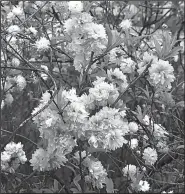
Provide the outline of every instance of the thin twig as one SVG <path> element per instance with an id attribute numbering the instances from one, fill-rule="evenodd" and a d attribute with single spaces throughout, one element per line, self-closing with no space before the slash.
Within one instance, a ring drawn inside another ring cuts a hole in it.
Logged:
<path id="1" fill-rule="evenodd" d="M 41 71 L 41 72 L 45 71 L 43 72 L 48 75 L 51 79 L 54 85 L 54 91 L 53 95 L 52 95 L 50 100 L 38 111 L 34 114 L 29 117 L 20 124 L 19 127 L 18 127 L 13 131 L 11 136 L 9 138 L 1 148 L 2 151 L 6 145 L 7 144 L 12 140 L 18 130 L 26 124 L 26 123 L 37 115 L 49 106 L 52 102 L 57 93 L 57 86 L 54 79 L 53 78 L 47 71 L 43 70 L 39 70 L 35 68 L 32 64 L 21 56 L 8 42 L 8 44 L 14 51 L 19 57 L 18 58 L 22 59 L 28 66 L 36 70 L 37 75 L 43 80 L 39 73 L 37 73 L 37 71 Z M 7 44 L 7 42 L 3 37 L 3 39 Z"/>
<path id="2" fill-rule="evenodd" d="M 15 188 L 14 189 L 12 192 L 12 193 L 16 193 L 16 191 L 20 189 L 23 183 L 25 183 L 25 182 L 36 174 L 36 171 L 33 171 L 29 176 L 24 179 L 23 180 L 19 185 Z"/>
<path id="3" fill-rule="evenodd" d="M 25 139 L 29 141 L 33 144 L 37 146 L 39 146 L 37 144 L 30 139 L 20 134 L 16 134 L 16 135 Z M 11 134 L 14 133 L 3 129 L 0 129 L 1 131 Z"/>
<path id="4" fill-rule="evenodd" d="M 21 27 L 23 25 L 37 13 L 49 2 L 47 2 L 43 5 L 35 12 L 22 23 L 18 26 Z"/>
<path id="5" fill-rule="evenodd" d="M 143 76 L 147 71 L 152 62 L 152 59 L 149 64 L 148 64 L 143 72 L 129 84 L 126 88 L 118 97 L 115 101 L 111 106 L 113 109 L 117 103 L 124 95 L 131 86 L 135 84 L 135 82 Z"/>

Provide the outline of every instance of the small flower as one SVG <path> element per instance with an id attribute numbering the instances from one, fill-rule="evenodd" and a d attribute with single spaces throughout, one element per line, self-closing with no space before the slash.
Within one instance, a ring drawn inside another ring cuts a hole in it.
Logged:
<path id="1" fill-rule="evenodd" d="M 157 147 L 159 152 L 166 153 L 169 151 L 169 148 L 166 142 L 164 141 L 159 141 L 156 146 Z"/>
<path id="2" fill-rule="evenodd" d="M 7 93 L 5 97 L 5 101 L 4 99 L 5 104 L 10 105 L 11 105 L 14 99 L 12 95 L 9 93 Z"/>
<path id="3" fill-rule="evenodd" d="M 33 27 L 31 26 L 32 27 L 28 28 L 28 32 L 29 31 L 35 35 L 36 35 L 38 31 Z"/>
<path id="4" fill-rule="evenodd" d="M 1 154 L 1 166 L 2 170 L 7 171 L 11 173 L 14 173 L 17 168 L 19 167 L 20 163 L 23 164 L 27 161 L 27 159 L 25 153 L 22 148 L 23 148 L 23 146 L 20 142 L 16 144 L 17 143 L 11 142 L 7 144 L 4 151 Z"/>
<path id="5" fill-rule="evenodd" d="M 146 116 L 143 118 L 143 120 L 147 126 L 148 125 L 150 124 L 150 119 L 148 115 L 144 115 Z"/>
<path id="6" fill-rule="evenodd" d="M 43 94 L 41 99 L 41 103 L 42 103 L 46 104 L 50 99 L 51 98 L 51 94 L 47 91 L 44 93 Z"/>
<path id="7" fill-rule="evenodd" d="M 69 10 L 72 11 L 70 12 L 74 14 L 77 13 L 81 13 L 83 10 L 83 3 L 80 1 L 70 1 L 68 4 Z"/>
<path id="8" fill-rule="evenodd" d="M 146 164 L 151 165 L 152 165 L 156 162 L 158 157 L 157 154 L 156 150 L 149 147 L 145 149 L 143 155 L 143 159 L 144 159 Z"/>
<path id="9" fill-rule="evenodd" d="M 166 191 L 168 192 L 164 191 L 161 193 L 173 193 L 172 189 L 171 191 Z"/>
<path id="10" fill-rule="evenodd" d="M 74 158 L 79 161 L 80 161 L 80 157 L 79 152 L 78 150 L 76 153 L 75 151 Z M 86 157 L 87 155 L 86 156 L 86 151 L 85 150 L 81 152 L 81 157 L 82 159 Z"/>
<path id="11" fill-rule="evenodd" d="M 168 137 L 165 135 L 168 135 L 168 131 L 167 133 L 165 129 L 164 128 L 164 127 L 159 124 L 154 124 L 152 130 L 151 128 L 151 133 L 154 135 L 155 139 L 161 140 L 159 139 L 164 138 Z"/>
<path id="12" fill-rule="evenodd" d="M 97 158 L 90 157 L 86 157 L 84 161 L 84 165 L 88 167 L 89 171 L 89 175 L 86 176 L 85 179 L 87 182 L 91 182 L 94 188 L 96 187 L 100 189 L 103 188 L 103 187 L 106 182 L 107 173 L 105 169 L 101 163 L 101 162 L 96 159 Z"/>
<path id="13" fill-rule="evenodd" d="M 4 108 L 5 102 L 3 99 L 1 102 L 1 110 Z"/>
<path id="14" fill-rule="evenodd" d="M 92 23 L 86 23 L 83 28 L 87 31 L 89 38 L 93 38 L 96 39 L 100 38 L 102 39 L 106 39 L 106 32 L 104 26 L 102 24 L 98 24 L 94 23 L 90 22 Z"/>
<path id="15" fill-rule="evenodd" d="M 140 180 L 139 185 L 139 189 L 137 190 L 145 192 L 149 190 L 150 188 L 150 186 L 148 182 L 146 181 L 144 181 Z"/>
<path id="16" fill-rule="evenodd" d="M 12 66 L 17 67 L 20 65 L 20 60 L 14 57 L 12 60 Z"/>
<path id="17" fill-rule="evenodd" d="M 16 8 L 15 6 L 12 10 L 12 13 L 15 15 L 19 16 L 23 14 L 23 9 L 21 7 L 17 6 Z"/>
<path id="18" fill-rule="evenodd" d="M 45 80 L 49 79 L 48 78 L 48 75 L 44 73 L 41 73 L 41 77 Z"/>
<path id="19" fill-rule="evenodd" d="M 45 70 L 47 73 L 48 71 L 48 67 L 45 65 L 41 65 L 41 68 Z"/>
<path id="20" fill-rule="evenodd" d="M 92 134 L 88 141 L 89 144 L 96 148 L 98 147 L 98 142 L 95 136 L 93 135 Z"/>
<path id="21" fill-rule="evenodd" d="M 130 29 L 132 25 L 132 23 L 129 19 L 125 19 L 127 20 L 123 20 L 120 24 L 120 27 L 124 30 Z"/>
<path id="22" fill-rule="evenodd" d="M 22 75 L 18 75 L 16 79 L 16 82 L 19 89 L 22 90 L 26 87 L 26 80 L 25 79 Z"/>
<path id="23" fill-rule="evenodd" d="M 123 60 L 121 57 L 121 61 L 120 68 L 121 69 L 123 73 L 133 73 L 134 72 L 136 63 L 130 58 L 125 58 L 127 59 L 123 58 Z"/>
<path id="24" fill-rule="evenodd" d="M 133 149 L 137 147 L 138 145 L 138 140 L 136 138 L 132 138 L 134 139 L 131 139 L 130 143 L 130 147 Z"/>
<path id="25" fill-rule="evenodd" d="M 45 37 L 41 37 L 39 41 L 38 39 L 35 44 L 35 46 L 36 46 L 38 51 L 42 50 L 46 50 L 49 49 L 50 41 L 49 43 L 49 39 L 48 41 Z"/>
<path id="26" fill-rule="evenodd" d="M 137 167 L 134 165 L 127 165 L 126 167 L 122 169 L 122 170 L 124 174 L 124 176 L 130 175 L 129 176 L 133 181 L 135 179 L 137 172 Z"/>
<path id="27" fill-rule="evenodd" d="M 170 65 L 168 61 L 166 61 L 159 59 L 158 62 L 152 64 L 150 68 L 149 66 L 149 79 L 152 85 L 153 84 L 155 86 L 159 85 L 164 86 L 168 86 L 166 87 L 171 88 L 171 81 L 172 83 L 175 79 L 175 77 L 173 73 L 174 69 L 171 64 Z"/>
<path id="28" fill-rule="evenodd" d="M 109 70 L 107 70 L 107 74 L 109 79 L 112 80 L 114 79 L 112 78 L 122 80 L 124 82 L 126 82 L 125 85 L 125 87 L 128 85 L 127 82 L 126 77 L 119 68 L 115 68 L 113 71 L 112 68 Z"/>
<path id="29" fill-rule="evenodd" d="M 9 12 L 7 15 L 7 20 L 10 21 L 15 17 L 14 13 L 13 12 Z"/>
<path id="30" fill-rule="evenodd" d="M 138 125 L 134 122 L 130 122 L 129 125 L 129 129 L 131 133 L 134 133 L 138 131 Z"/>
<path id="31" fill-rule="evenodd" d="M 13 34 L 11 35 L 15 35 L 21 31 L 22 30 L 18 27 L 20 26 L 14 25 L 11 26 L 7 29 L 8 33 Z"/>

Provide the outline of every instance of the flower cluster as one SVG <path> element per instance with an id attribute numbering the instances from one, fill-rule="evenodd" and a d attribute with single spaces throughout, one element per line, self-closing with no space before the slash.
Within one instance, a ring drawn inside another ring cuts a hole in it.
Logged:
<path id="1" fill-rule="evenodd" d="M 103 188 L 104 184 L 106 184 L 107 173 L 103 166 L 102 165 L 100 161 L 99 162 L 96 158 L 89 156 L 91 157 L 87 157 L 84 161 L 84 165 L 88 168 L 89 172 L 89 175 L 86 175 L 85 178 L 86 182 L 88 182 L 92 183 L 93 187 L 95 188 L 95 187 L 99 189 Z"/>
<path id="2" fill-rule="evenodd" d="M 117 88 L 111 82 L 110 84 L 104 81 L 105 79 L 104 77 L 100 78 L 101 77 L 97 77 L 97 80 L 93 82 L 94 87 L 89 89 L 89 95 L 93 100 L 95 104 L 95 105 L 100 106 L 106 106 L 107 104 L 111 104 L 110 105 L 115 101 L 119 94 Z"/>
<path id="3" fill-rule="evenodd" d="M 7 172 L 14 173 L 16 169 L 21 165 L 19 164 L 24 164 L 27 160 L 25 153 L 23 150 L 23 146 L 20 142 L 16 144 L 17 143 L 11 142 L 9 143 L 8 143 L 4 149 L 6 150 L 1 153 L 1 168 L 2 170 Z"/>
<path id="4" fill-rule="evenodd" d="M 148 130 L 149 130 L 151 134 L 154 139 L 153 139 L 155 143 L 156 147 L 158 151 L 164 153 L 168 152 L 169 148 L 167 144 L 168 138 L 168 136 L 169 134 L 161 124 L 157 124 L 152 121 L 152 119 L 150 122 L 150 117 L 147 115 L 146 114 L 143 120 L 144 121 L 147 126 L 148 124 Z"/>
<path id="5" fill-rule="evenodd" d="M 20 74 L 21 75 L 18 75 L 13 77 L 7 76 L 6 80 L 3 80 L 4 84 L 1 83 L 1 88 L 3 88 L 5 92 L 4 94 L 4 98 L 3 103 L 4 103 L 3 108 L 4 106 L 5 105 L 10 106 L 10 104 L 11 106 L 14 100 L 14 98 L 12 94 L 17 91 L 19 92 L 21 91 L 26 87 L 27 83 L 25 78 Z M 12 59 L 12 63 L 14 63 L 14 65 L 19 65 L 20 61 L 18 59 L 14 58 Z"/>
<path id="6" fill-rule="evenodd" d="M 71 53 L 71 51 L 74 56 L 74 66 L 76 70 L 81 72 L 81 70 L 86 68 L 87 65 L 85 61 L 88 61 L 92 52 L 97 53 L 101 52 L 103 51 L 101 50 L 106 48 L 107 38 L 106 32 L 104 27 L 102 24 L 98 24 L 94 22 L 92 17 L 89 13 L 85 12 L 81 12 L 83 11 L 83 3 L 79 1 L 74 2 L 72 1 L 68 3 L 69 9 L 71 12 L 71 17 L 64 22 L 64 31 L 71 37 L 71 41 L 68 44 L 66 49 Z"/>
<path id="7" fill-rule="evenodd" d="M 149 74 L 150 78 L 149 79 L 152 85 L 161 87 L 166 88 L 172 89 L 171 88 L 171 81 L 172 83 L 175 79 L 175 77 L 173 73 L 174 69 L 171 64 L 167 61 L 166 61 L 159 59 L 157 62 L 153 63 L 152 64 L 150 68 L 149 66 Z"/>
<path id="8" fill-rule="evenodd" d="M 140 178 L 141 172 L 139 171 L 139 167 L 138 169 L 135 165 L 128 165 L 122 169 L 124 176 L 128 176 L 131 180 L 132 181 L 131 186 L 135 191 L 143 191 L 145 192 L 149 190 L 150 188 L 150 186 L 148 182 L 146 181 L 140 180 L 138 183 L 139 176 Z M 146 170 L 145 167 L 141 170 L 145 171 Z"/>
<path id="9" fill-rule="evenodd" d="M 135 69 L 136 63 L 130 58 L 125 58 L 121 57 L 120 62 L 121 60 L 120 67 L 121 71 L 124 73 L 133 73 Z"/>
<path id="10" fill-rule="evenodd" d="M 66 155 L 71 152 L 74 146 L 76 146 L 76 142 L 70 135 L 62 136 L 60 135 L 59 137 L 55 137 L 54 139 L 51 138 L 47 140 L 47 143 L 43 144 L 44 145 L 42 146 L 47 148 L 42 148 L 42 147 L 38 148 L 32 155 L 32 157 L 30 160 L 31 166 L 33 166 L 33 169 L 39 171 L 47 171 L 58 168 L 62 165 L 64 166 L 64 164 L 67 160 Z"/>
<path id="11" fill-rule="evenodd" d="M 127 140 L 123 137 L 129 132 L 128 123 L 124 121 L 123 122 L 122 115 L 124 114 L 124 110 L 122 114 L 122 112 L 118 112 L 118 109 L 103 107 L 100 111 L 90 118 L 87 127 L 92 131 L 89 140 L 88 140 L 90 144 L 94 147 L 102 147 L 105 149 L 110 150 L 114 150 L 120 147 L 122 147 L 122 145 L 127 143 Z"/>
<path id="12" fill-rule="evenodd" d="M 100 161 L 92 156 L 93 152 L 103 151 L 107 152 L 114 151 L 119 148 L 124 148 L 126 143 L 131 150 L 141 156 L 146 165 L 155 165 L 159 153 L 166 153 L 170 149 L 167 145 L 169 134 L 162 125 L 154 122 L 155 118 L 151 118 L 147 115 L 143 118 L 144 114 L 150 114 L 150 101 L 152 96 L 152 102 L 159 103 L 163 102 L 163 110 L 168 108 L 167 104 L 175 108 L 175 101 L 172 97 L 170 90 L 175 79 L 174 69 L 169 59 L 177 63 L 180 58 L 177 54 L 180 49 L 176 47 L 176 39 L 166 41 L 163 31 L 168 25 L 163 25 L 162 29 L 157 30 L 154 25 L 143 29 L 140 25 L 134 26 L 135 23 L 141 24 L 139 11 L 144 8 L 135 4 L 116 1 L 111 1 L 107 3 L 99 1 L 92 2 L 74 1 L 66 1 L 62 2 L 52 1 L 17 2 L 16 5 L 2 1 L 3 16 L 2 20 L 3 26 L 3 42 L 2 57 L 3 65 L 2 82 L 3 94 L 1 108 L 12 105 L 16 92 L 23 91 L 29 82 L 38 83 L 40 78 L 52 87 L 49 77 L 56 81 L 57 87 L 61 87 L 55 99 L 51 102 L 52 90 L 44 92 L 37 107 L 32 110 L 31 117 L 40 134 L 40 141 L 36 150 L 32 153 L 32 157 L 29 161 L 34 170 L 41 171 L 50 171 L 61 167 L 72 161 L 86 169 L 80 169 L 85 176 L 85 180 L 95 189 L 101 189 L 109 182 L 108 173 Z M 5 147 L 5 151 L 1 153 L 1 167 L 3 171 L 14 173 L 20 164 L 25 164 L 27 159 L 20 143 L 11 142 Z M 145 192 L 150 190 L 150 186 L 143 171 L 146 170 L 129 164 L 122 169 L 123 176 L 128 176 L 133 191 Z M 36 71 L 32 74 L 22 69 L 25 64 L 22 59 L 26 57 L 29 62 L 35 64 L 34 68 L 39 68 L 45 71 Z M 108 10 L 112 10 L 111 14 L 121 19 L 113 24 L 111 19 L 107 25 L 104 16 L 110 16 Z M 150 37 L 152 30 L 160 45 L 154 44 Z M 134 110 L 135 103 L 144 103 L 141 109 Z M 147 83 L 147 91 L 142 90 L 142 83 Z M 167 44 L 172 50 L 164 54 L 165 49 Z M 73 77 L 74 85 L 67 79 Z M 36 22 L 38 17 L 42 18 L 40 23 Z M 159 52 L 157 47 L 161 47 L 161 56 Z M 157 101 L 158 96 L 163 96 L 159 101 Z M 41 85 L 43 92 L 45 86 Z M 155 149 L 148 146 L 153 145 Z M 61 75 L 61 80 L 57 78 Z M 46 104 L 46 108 L 41 111 Z M 145 92 L 146 97 L 142 96 Z M 40 76 L 36 76 L 40 72 Z M 75 160 L 71 160 L 73 156 Z"/>
<path id="13" fill-rule="evenodd" d="M 22 2 L 19 2 L 17 6 L 13 6 L 9 13 L 7 14 L 7 18 L 8 22 L 12 22 L 13 19 L 17 16 L 21 19 L 25 18 L 24 17 L 24 14 L 23 9 Z"/>
<path id="14" fill-rule="evenodd" d="M 167 61 L 161 60 L 163 59 L 158 59 L 156 56 L 151 53 L 145 52 L 143 55 L 143 59 L 138 65 L 138 73 L 141 74 L 145 69 L 147 65 L 151 62 L 151 66 L 148 68 L 149 74 L 149 75 L 148 79 L 151 84 L 157 88 L 157 87 L 165 89 L 171 89 L 171 84 L 175 79 L 175 77 L 173 73 L 174 71 L 174 69 L 171 64 Z"/>
<path id="15" fill-rule="evenodd" d="M 125 176 L 129 175 L 129 178 L 133 180 L 137 177 L 136 176 L 138 170 L 136 166 L 134 165 L 128 165 L 122 169 L 123 172 Z"/>

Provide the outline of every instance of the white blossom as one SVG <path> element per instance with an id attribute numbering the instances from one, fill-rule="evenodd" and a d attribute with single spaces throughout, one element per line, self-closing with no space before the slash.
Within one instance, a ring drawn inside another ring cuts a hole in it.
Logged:
<path id="1" fill-rule="evenodd" d="M 168 61 L 166 61 L 159 59 L 158 62 L 154 63 L 153 62 L 150 68 L 149 66 L 149 79 L 152 85 L 153 84 L 155 86 L 162 85 L 160 86 L 168 87 L 170 90 L 171 86 L 171 81 L 172 83 L 175 79 L 175 77 L 173 73 L 174 69 L 171 64 L 170 65 Z"/>
<path id="2" fill-rule="evenodd" d="M 15 7 L 13 7 L 12 12 L 14 15 L 19 16 L 23 14 L 23 9 L 19 6 Z"/>
<path id="3" fill-rule="evenodd" d="M 33 27 L 32 26 L 28 28 L 28 32 L 29 31 L 35 35 L 36 35 L 38 31 Z"/>
<path id="4" fill-rule="evenodd" d="M 146 181 L 140 180 L 139 185 L 139 189 L 137 190 L 145 192 L 149 190 L 150 188 L 150 186 L 148 182 Z"/>
<path id="5" fill-rule="evenodd" d="M 130 147 L 133 149 L 137 147 L 138 145 L 138 140 L 136 138 L 132 138 L 134 139 L 131 139 L 130 143 Z"/>
<path id="6" fill-rule="evenodd" d="M 45 50 L 49 49 L 50 44 L 49 40 L 44 37 L 41 37 L 40 39 L 36 41 L 35 45 L 38 51 Z"/>
<path id="7" fill-rule="evenodd" d="M 80 1 L 69 1 L 68 4 L 69 10 L 72 11 L 70 12 L 74 14 L 77 13 L 81 13 L 83 10 L 83 3 Z"/>
<path id="8" fill-rule="evenodd" d="M 15 35 L 21 31 L 22 30 L 18 27 L 20 26 L 14 25 L 11 26 L 7 29 L 8 33 L 13 34 L 11 35 Z"/>
<path id="9" fill-rule="evenodd" d="M 11 173 L 14 173 L 17 168 L 18 168 L 20 164 L 24 164 L 27 160 L 25 153 L 22 148 L 23 148 L 23 146 L 20 142 L 16 144 L 17 143 L 11 142 L 5 146 L 4 150 L 1 154 L 1 167 L 3 171 L 7 171 Z"/>
<path id="10" fill-rule="evenodd" d="M 25 79 L 22 75 L 18 75 L 16 78 L 16 82 L 19 89 L 22 90 L 26 87 L 26 80 Z"/>
<path id="11" fill-rule="evenodd" d="M 157 161 L 158 157 L 156 150 L 149 147 L 148 147 L 144 149 L 143 155 L 143 159 L 144 159 L 146 164 L 148 165 L 152 165 Z"/>
<path id="12" fill-rule="evenodd" d="M 129 126 L 130 133 L 134 133 L 138 131 L 138 126 L 135 122 L 131 122 L 130 121 Z"/>
<path id="13" fill-rule="evenodd" d="M 125 19 L 127 20 L 123 20 L 120 24 L 120 27 L 124 30 L 130 29 L 132 25 L 132 23 L 129 19 Z"/>
<path id="14" fill-rule="evenodd" d="M 11 94 L 8 92 L 5 97 L 5 101 L 4 99 L 5 104 L 10 105 L 11 105 L 14 99 L 12 95 L 13 94 Z"/>
<path id="15" fill-rule="evenodd" d="M 20 65 L 20 60 L 14 57 L 13 56 L 12 62 L 12 66 L 17 67 Z"/>

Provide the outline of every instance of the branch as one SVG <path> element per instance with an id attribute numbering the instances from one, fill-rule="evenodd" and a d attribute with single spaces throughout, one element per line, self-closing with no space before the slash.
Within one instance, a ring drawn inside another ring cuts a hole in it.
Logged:
<path id="1" fill-rule="evenodd" d="M 39 146 L 37 144 L 30 139 L 20 134 L 16 134 L 16 135 L 25 139 L 29 141 L 33 144 L 37 146 Z M 12 134 L 13 132 L 8 131 L 3 129 L 0 129 L 2 131 L 6 133 Z"/>
<path id="2" fill-rule="evenodd" d="M 16 128 L 12 133 L 12 134 L 8 140 L 1 148 L 2 151 L 6 145 L 7 144 L 12 140 L 18 130 L 26 124 L 26 123 L 37 115 L 49 106 L 52 101 L 53 101 L 55 96 L 56 96 L 57 92 L 57 86 L 55 80 L 53 78 L 47 71 L 43 70 L 36 69 L 32 64 L 21 56 L 8 42 L 8 44 L 14 51 L 19 57 L 18 58 L 22 59 L 30 68 L 35 69 L 36 73 L 41 79 L 44 83 L 45 83 L 41 76 L 40 75 L 37 71 L 39 71 L 43 72 L 48 75 L 51 79 L 54 85 L 54 90 L 53 88 L 54 92 L 53 95 L 52 95 L 50 100 L 38 111 L 34 114 L 29 117 L 19 125 L 20 126 Z M 7 42 L 3 37 L 3 39 L 7 44 Z"/>
<path id="3" fill-rule="evenodd" d="M 143 76 L 147 71 L 152 62 L 152 59 L 150 62 L 142 73 L 130 83 L 127 87 L 123 92 L 123 94 L 122 92 L 111 106 L 113 109 L 117 103 L 124 95 L 131 86 L 135 84 L 135 82 Z"/>
<path id="4" fill-rule="evenodd" d="M 34 171 L 27 177 L 15 188 L 13 188 L 15 189 L 11 192 L 14 193 L 21 188 L 22 184 L 24 183 L 29 179 L 35 175 L 36 171 Z M 18 191 L 18 193 L 19 193 L 19 192 Z"/>
<path id="5" fill-rule="evenodd" d="M 47 2 L 42 6 L 35 12 L 22 23 L 18 26 L 21 27 L 23 25 L 37 13 L 49 2 Z"/>

